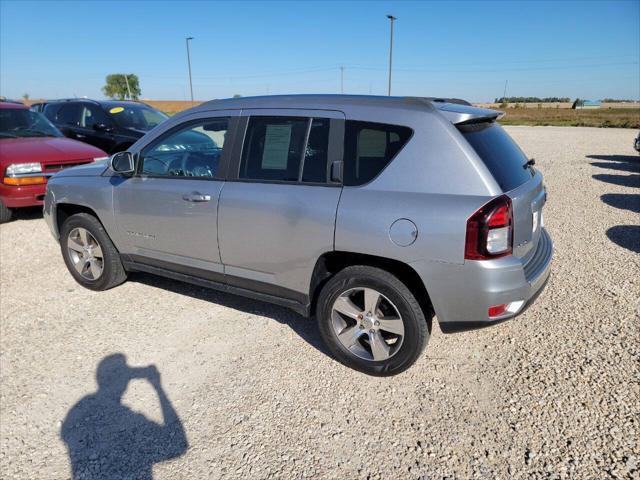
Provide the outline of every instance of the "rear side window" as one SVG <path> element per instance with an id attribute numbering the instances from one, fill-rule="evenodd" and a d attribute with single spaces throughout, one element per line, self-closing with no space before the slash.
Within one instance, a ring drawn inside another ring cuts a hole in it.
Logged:
<path id="1" fill-rule="evenodd" d="M 347 121 L 345 128 L 344 168 L 344 185 L 351 186 L 363 185 L 378 176 L 410 139 L 412 131 L 409 127 L 357 121 Z"/>
<path id="2" fill-rule="evenodd" d="M 80 118 L 82 109 L 81 105 L 75 104 L 68 104 L 62 106 L 58 111 L 56 117 L 56 122 L 60 124 L 67 125 L 72 125 L 77 126 L 80 122 Z"/>
<path id="3" fill-rule="evenodd" d="M 242 155 L 239 177 L 241 179 L 289 182 L 325 183 L 327 179 L 328 148 L 330 120 L 321 118 L 289 117 L 251 117 L 248 124 Z"/>
<path id="4" fill-rule="evenodd" d="M 460 131 L 485 164 L 501 188 L 505 192 L 512 190 L 525 183 L 533 177 L 534 173 L 533 169 L 526 167 L 527 158 L 523 152 L 498 123 L 484 123 L 459 126 Z"/>

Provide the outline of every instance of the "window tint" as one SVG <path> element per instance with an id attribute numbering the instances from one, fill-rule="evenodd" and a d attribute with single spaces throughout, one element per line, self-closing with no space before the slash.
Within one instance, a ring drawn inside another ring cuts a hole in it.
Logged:
<path id="1" fill-rule="evenodd" d="M 243 179 L 317 183 L 326 183 L 328 179 L 328 159 L 330 119 L 323 118 L 281 117 L 252 117 L 249 121 L 243 147 L 239 178 Z M 300 161 L 304 154 L 304 161 Z"/>
<path id="2" fill-rule="evenodd" d="M 345 131 L 344 168 L 344 184 L 348 186 L 362 185 L 370 181 L 378 175 L 404 146 L 411 136 L 412 130 L 408 127 L 356 121 L 347 121 Z"/>
<path id="3" fill-rule="evenodd" d="M 303 168 L 302 181 L 307 182 L 326 183 L 328 179 L 328 149 L 329 143 L 330 119 L 313 119 L 306 148 Z"/>
<path id="4" fill-rule="evenodd" d="M 79 125 L 82 107 L 77 104 L 68 104 L 60 107 L 56 116 L 56 122 L 65 125 L 71 125 L 75 126 Z"/>
<path id="5" fill-rule="evenodd" d="M 264 180 L 297 182 L 309 119 L 305 118 L 281 117 L 252 117 L 249 121 L 244 143 L 239 178 L 244 179 Z"/>
<path id="6" fill-rule="evenodd" d="M 42 112 L 49 120 L 53 121 L 58 122 L 57 117 L 57 113 L 59 109 L 59 106 L 55 104 L 44 104 L 42 108 Z"/>
<path id="7" fill-rule="evenodd" d="M 166 120 L 169 117 L 163 113 L 144 105 L 137 105 L 109 103 L 106 108 L 107 111 L 113 120 L 122 127 L 148 131 Z"/>
<path id="8" fill-rule="evenodd" d="M 142 174 L 155 176 L 213 178 L 217 172 L 228 128 L 228 118 L 217 118 L 199 121 L 174 132 L 156 142 L 142 152 Z"/>
<path id="9" fill-rule="evenodd" d="M 516 144 L 502 128 L 498 123 L 486 123 L 462 126 L 458 128 L 483 161 L 503 191 L 507 192 L 521 185 L 531 179 L 534 174 L 533 169 L 523 167 L 528 159 Z"/>
<path id="10" fill-rule="evenodd" d="M 79 126 L 85 128 L 92 128 L 96 124 L 103 124 L 108 125 L 111 123 L 108 119 L 106 115 L 99 107 L 86 105 L 82 105 L 81 108 Z"/>
<path id="11" fill-rule="evenodd" d="M 62 135 L 54 125 L 40 113 L 24 109 L 16 109 L 11 108 L 7 109 L 0 109 L 0 138 L 27 137 L 42 137 L 46 136 L 61 137 Z"/>

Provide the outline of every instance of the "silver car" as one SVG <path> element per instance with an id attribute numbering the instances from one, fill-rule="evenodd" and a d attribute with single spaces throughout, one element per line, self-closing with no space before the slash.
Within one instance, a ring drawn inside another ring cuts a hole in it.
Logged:
<path id="1" fill-rule="evenodd" d="M 43 212 L 71 274 L 83 287 L 102 291 L 124 282 L 129 272 L 148 272 L 289 307 L 305 316 L 316 316 L 321 335 L 335 357 L 348 366 L 373 375 L 394 375 L 412 366 L 429 341 L 434 315 L 445 334 L 492 325 L 521 314 L 543 289 L 550 274 L 553 245 L 543 225 L 543 208 L 547 198 L 541 174 L 496 121 L 502 113 L 443 99 L 322 95 L 297 95 L 215 100 L 177 115 L 149 132 L 127 151 L 112 156 L 108 163 L 97 163 L 63 171 L 49 180 Z"/>

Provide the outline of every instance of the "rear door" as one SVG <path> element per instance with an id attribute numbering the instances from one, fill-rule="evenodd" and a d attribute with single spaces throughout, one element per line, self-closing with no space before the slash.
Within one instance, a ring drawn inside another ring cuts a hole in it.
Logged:
<path id="1" fill-rule="evenodd" d="M 514 220 L 513 254 L 526 262 L 534 253 L 541 234 L 543 223 L 542 209 L 546 201 L 546 191 L 543 184 L 542 175 L 531 166 L 527 164 L 528 158 L 500 125 L 494 122 L 482 122 L 476 124 L 458 125 L 458 128 L 485 164 L 504 193 L 508 195 L 512 201 Z"/>
<path id="2" fill-rule="evenodd" d="M 221 195 L 219 211 L 219 237 L 222 262 L 225 267 L 226 281 L 230 284 L 303 302 L 308 293 L 311 275 L 317 259 L 323 253 L 333 250 L 336 211 L 341 191 L 341 184 L 332 182 L 330 176 L 331 162 L 342 160 L 342 141 L 344 129 L 344 113 L 335 111 L 279 110 L 243 110 L 244 136 L 238 135 L 234 165 Z"/>
<path id="3" fill-rule="evenodd" d="M 67 138 L 77 139 L 76 130 L 79 124 L 82 110 L 82 107 L 79 103 L 72 102 L 61 104 L 58 109 L 53 120 L 53 122 Z M 48 110 L 47 115 L 48 117 Z"/>
<path id="4" fill-rule="evenodd" d="M 224 184 L 225 165 L 238 112 L 231 111 L 224 113 L 201 113 L 185 118 L 182 123 L 161 135 L 139 152 L 138 173 L 132 178 L 114 180 L 114 208 L 120 234 L 126 243 L 126 252 L 136 261 L 220 281 L 224 278 L 218 246 L 217 216 L 219 195 Z"/>

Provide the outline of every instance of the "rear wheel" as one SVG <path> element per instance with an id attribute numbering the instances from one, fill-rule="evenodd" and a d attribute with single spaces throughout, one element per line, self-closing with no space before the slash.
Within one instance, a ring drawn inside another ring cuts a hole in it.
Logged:
<path id="1" fill-rule="evenodd" d="M 13 214 L 13 210 L 7 207 L 0 200 L 0 223 L 4 223 L 9 222 L 12 218 Z"/>
<path id="2" fill-rule="evenodd" d="M 85 213 L 80 213 L 71 216 L 65 221 L 61 229 L 60 243 L 62 255 L 69 271 L 77 282 L 88 289 L 97 290 L 106 290 L 122 283 L 126 280 L 126 273 L 124 269 L 118 252 L 100 222 L 92 215 Z"/>
<path id="3" fill-rule="evenodd" d="M 423 351 L 429 339 L 429 325 L 418 302 L 412 293 L 397 277 L 382 269 L 365 266 L 352 266 L 344 269 L 329 280 L 320 293 L 316 314 L 322 337 L 336 358 L 347 366 L 371 375 L 386 376 L 398 374 L 411 366 Z"/>

